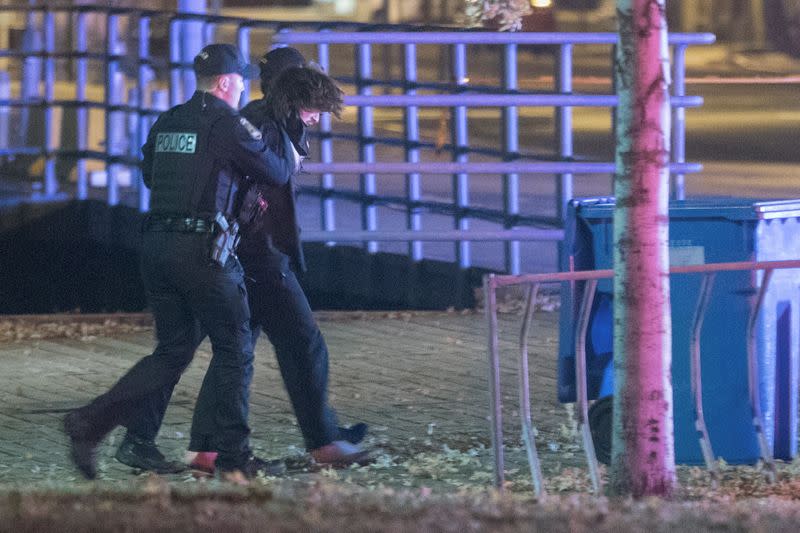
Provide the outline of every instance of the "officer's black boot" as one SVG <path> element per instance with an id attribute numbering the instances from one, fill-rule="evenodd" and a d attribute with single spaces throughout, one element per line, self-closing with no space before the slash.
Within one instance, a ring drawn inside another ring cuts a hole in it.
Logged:
<path id="1" fill-rule="evenodd" d="M 158 449 L 154 441 L 140 438 L 127 432 L 115 455 L 115 459 L 124 464 L 139 469 L 154 472 L 158 474 L 169 474 L 182 472 L 187 469 L 187 466 L 181 462 L 173 461 L 168 461 Z"/>

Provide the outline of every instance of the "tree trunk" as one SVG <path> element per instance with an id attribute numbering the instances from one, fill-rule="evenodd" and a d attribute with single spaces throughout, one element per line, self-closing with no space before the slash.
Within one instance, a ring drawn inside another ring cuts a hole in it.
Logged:
<path id="1" fill-rule="evenodd" d="M 620 494 L 670 496 L 676 484 L 675 476 L 671 373 L 671 323 L 669 293 L 668 223 L 670 110 L 668 88 L 670 77 L 665 0 L 616 0 L 620 39 L 615 62 L 619 100 L 616 125 L 616 172 L 614 182 L 616 205 L 614 216 L 614 355 L 615 373 L 614 420 L 612 450 L 611 491 Z"/>

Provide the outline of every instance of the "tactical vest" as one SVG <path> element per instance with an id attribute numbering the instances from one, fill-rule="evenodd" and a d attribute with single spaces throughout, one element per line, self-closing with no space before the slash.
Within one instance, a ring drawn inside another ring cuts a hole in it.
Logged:
<path id="1" fill-rule="evenodd" d="M 187 103 L 175 107 L 165 113 L 154 126 L 154 142 L 150 209 L 152 213 L 189 215 L 194 216 L 212 216 L 218 211 L 231 216 L 233 200 L 238 190 L 239 176 L 234 176 L 229 164 L 224 166 L 224 159 L 218 155 L 214 145 L 214 136 L 224 132 L 213 132 L 213 125 L 230 113 L 208 96 L 204 97 L 214 105 L 203 106 L 203 94 L 198 92 Z"/>

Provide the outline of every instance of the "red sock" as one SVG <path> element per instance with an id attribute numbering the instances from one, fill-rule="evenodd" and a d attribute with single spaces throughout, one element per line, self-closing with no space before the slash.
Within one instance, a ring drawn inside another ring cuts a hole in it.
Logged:
<path id="1" fill-rule="evenodd" d="M 198 452 L 195 457 L 191 462 L 191 466 L 198 469 L 210 472 L 214 472 L 215 468 L 215 463 L 218 453 L 216 452 Z"/>

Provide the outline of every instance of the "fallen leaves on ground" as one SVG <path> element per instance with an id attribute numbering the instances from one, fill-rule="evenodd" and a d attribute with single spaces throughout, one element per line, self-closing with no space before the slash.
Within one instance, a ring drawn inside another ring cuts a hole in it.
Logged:
<path id="1" fill-rule="evenodd" d="M 145 314 L 137 314 L 121 315 L 54 315 L 50 316 L 40 315 L 27 317 L 23 316 L 0 318 L 0 341 L 17 341 L 56 338 L 68 338 L 88 341 L 100 336 L 113 336 L 119 334 L 151 330 L 152 326 L 152 318 Z"/>

